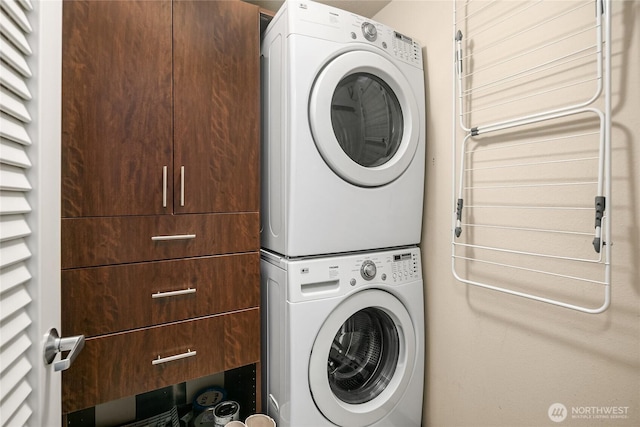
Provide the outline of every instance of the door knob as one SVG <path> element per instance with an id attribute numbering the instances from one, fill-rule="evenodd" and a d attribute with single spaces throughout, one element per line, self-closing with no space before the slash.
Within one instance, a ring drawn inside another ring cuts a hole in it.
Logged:
<path id="1" fill-rule="evenodd" d="M 81 351 L 83 349 L 85 341 L 85 336 L 81 335 L 64 338 L 60 338 L 56 328 L 51 328 L 45 336 L 45 342 L 43 356 L 46 364 L 51 364 L 57 353 L 69 351 L 67 357 L 54 363 L 54 371 L 62 371 L 68 369 Z"/>

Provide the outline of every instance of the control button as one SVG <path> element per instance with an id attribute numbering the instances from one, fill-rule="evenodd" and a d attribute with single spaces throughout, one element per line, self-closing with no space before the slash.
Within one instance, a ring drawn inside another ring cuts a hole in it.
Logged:
<path id="1" fill-rule="evenodd" d="M 351 37 L 352 39 L 356 39 L 357 36 L 355 32 L 351 32 Z"/>
<path id="2" fill-rule="evenodd" d="M 386 281 L 386 277 L 387 278 L 386 274 L 383 273 L 381 276 L 381 279 L 384 281 Z"/>
<path id="3" fill-rule="evenodd" d="M 357 279 L 354 278 L 350 279 L 350 284 L 351 286 L 355 286 L 356 284 L 356 280 Z"/>
<path id="4" fill-rule="evenodd" d="M 387 47 L 387 46 L 386 42 L 384 42 L 383 41 L 382 46 L 385 50 Z"/>
<path id="5" fill-rule="evenodd" d="M 362 277 L 366 280 L 371 280 L 375 277 L 377 270 L 376 266 L 374 262 L 370 260 L 365 260 L 361 267 L 361 273 Z"/>
<path id="6" fill-rule="evenodd" d="M 376 26 L 368 22 L 364 22 L 362 25 L 362 31 L 365 38 L 369 41 L 375 41 L 377 37 L 377 31 Z"/>

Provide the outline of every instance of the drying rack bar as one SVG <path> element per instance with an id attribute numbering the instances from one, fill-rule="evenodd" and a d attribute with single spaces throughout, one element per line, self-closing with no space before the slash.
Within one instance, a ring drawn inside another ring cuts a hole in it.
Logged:
<path id="1" fill-rule="evenodd" d="M 592 0 L 579 3 L 536 1 L 524 4 L 500 0 L 485 2 L 454 0 L 453 5 L 453 125 L 454 133 L 453 156 L 452 273 L 459 282 L 588 313 L 601 313 L 610 305 L 611 215 L 611 0 Z M 553 278 L 553 285 L 537 286 L 532 278 L 521 281 L 512 271 Z M 584 286 L 600 286 L 600 291 L 594 294 Z M 466 134 L 458 142 L 457 127 Z M 459 5 L 465 12 L 458 18 Z M 571 286 L 559 286 L 566 280 Z M 593 13 L 586 7 L 595 5 Z"/>

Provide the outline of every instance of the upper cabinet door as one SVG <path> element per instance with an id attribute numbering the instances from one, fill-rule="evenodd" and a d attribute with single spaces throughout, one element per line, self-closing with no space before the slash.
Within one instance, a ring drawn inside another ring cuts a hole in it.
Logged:
<path id="1" fill-rule="evenodd" d="M 172 172 L 172 5 L 170 1 L 65 1 L 63 7 L 63 58 L 62 217 L 129 215 L 171 213 Z M 163 195 L 168 195 L 167 206 L 163 207 Z"/>
<path id="2" fill-rule="evenodd" d="M 173 3 L 174 35 L 174 186 L 174 209 L 176 213 L 231 212 L 257 212 L 259 208 L 260 99 L 259 94 L 260 69 L 259 64 L 259 12 L 256 6 L 240 1 L 177 1 Z"/>

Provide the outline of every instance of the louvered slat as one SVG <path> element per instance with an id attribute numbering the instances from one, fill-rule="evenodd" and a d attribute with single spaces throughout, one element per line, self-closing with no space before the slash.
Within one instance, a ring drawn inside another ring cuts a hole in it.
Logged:
<path id="1" fill-rule="evenodd" d="M 32 366 L 26 358 L 22 358 L 12 365 L 12 366 L 7 372 L 2 374 L 3 384 L 3 392 L 9 393 L 15 389 L 17 385 L 21 383 L 28 373 L 31 370 Z"/>
<path id="2" fill-rule="evenodd" d="M 32 392 L 32 387 L 28 376 L 33 367 L 29 359 L 29 350 L 32 345 L 30 334 L 32 320 L 29 314 L 32 301 L 29 290 L 31 275 L 27 266 L 31 253 L 26 241 L 31 231 L 26 214 L 32 211 L 26 197 L 31 188 L 27 173 L 32 164 L 24 147 L 32 145 L 27 126 L 31 121 L 28 103 L 32 96 L 25 79 L 30 78 L 32 73 L 25 57 L 32 52 L 25 34 L 32 31 L 27 12 L 33 8 L 29 0 L 0 0 L 0 58 L 0 155 L 0 333 L 2 337 L 0 348 L 0 387 L 2 394 L 0 401 L 0 427 L 28 425 L 33 411 L 27 400 Z"/>
<path id="3" fill-rule="evenodd" d="M 10 44 L 0 38 L 0 51 L 2 55 L 2 59 L 4 60 L 9 64 L 18 72 L 23 76 L 28 78 L 32 76 L 31 71 L 24 57 L 21 52 L 20 52 Z"/>
<path id="4" fill-rule="evenodd" d="M 10 41 L 25 55 L 31 55 L 32 51 L 27 40 L 25 36 L 22 32 L 13 22 L 8 16 L 3 13 L 0 16 L 0 33 L 6 37 Z"/>
<path id="5" fill-rule="evenodd" d="M 23 215 L 10 215 L 4 216 L 4 215 L 0 217 L 0 242 L 2 242 L 16 239 L 30 235 L 31 231 Z"/>
<path id="6" fill-rule="evenodd" d="M 0 308 L 2 312 L 0 315 L 0 319 L 2 322 L 6 322 L 10 320 L 12 315 L 18 313 L 28 305 L 32 301 L 31 298 L 24 287 L 18 287 L 17 289 L 4 295 L 0 303 Z"/>
<path id="7" fill-rule="evenodd" d="M 24 169 L 8 165 L 0 165 L 0 189 L 4 190 L 19 191 L 29 191 L 31 188 Z"/>
<path id="8" fill-rule="evenodd" d="M 33 277 L 24 263 L 17 263 L 0 270 L 0 294 L 4 293 L 15 287 L 23 284 L 29 281 Z"/>
<path id="9" fill-rule="evenodd" d="M 24 9 L 28 11 L 32 11 L 33 10 L 33 6 L 30 0 L 18 0 L 19 3 L 23 8 Z"/>
<path id="10" fill-rule="evenodd" d="M 31 208 L 24 194 L 25 193 L 18 193 L 6 191 L 0 191 L 0 204 L 3 215 L 4 214 L 27 213 L 31 211 Z"/>
<path id="11" fill-rule="evenodd" d="M 32 323 L 30 317 L 24 312 L 20 312 L 18 315 L 14 316 L 6 322 L 0 327 L 0 331 L 3 338 L 3 342 L 9 342 L 18 336 L 26 330 Z"/>
<path id="12" fill-rule="evenodd" d="M 0 114 L 0 137 L 14 141 L 24 145 L 31 145 L 31 140 L 25 128 L 24 127 L 23 123 L 5 114 Z"/>
<path id="13" fill-rule="evenodd" d="M 3 61 L 0 65 L 0 83 L 11 90 L 22 98 L 25 99 L 31 99 L 31 94 L 22 76 L 4 63 Z"/>
<path id="14" fill-rule="evenodd" d="M 27 397 L 31 393 L 32 389 L 26 380 L 20 383 L 0 404 L 0 419 L 2 425 L 12 425 L 14 421 L 11 421 L 23 405 Z"/>
<path id="15" fill-rule="evenodd" d="M 3 139 L 0 139 L 0 163 L 8 165 L 11 165 L 23 168 L 31 168 L 31 162 L 23 146 L 17 143 Z"/>
<path id="16" fill-rule="evenodd" d="M 0 111 L 1 111 L 23 122 L 27 123 L 31 123 L 31 117 L 27 109 L 22 100 L 17 97 L 16 95 L 2 87 L 0 87 Z"/>
<path id="17" fill-rule="evenodd" d="M 26 15 L 23 9 L 19 5 L 16 1 L 12 0 L 0 0 L 0 6 L 5 13 L 26 33 L 32 32 L 32 28 Z"/>

